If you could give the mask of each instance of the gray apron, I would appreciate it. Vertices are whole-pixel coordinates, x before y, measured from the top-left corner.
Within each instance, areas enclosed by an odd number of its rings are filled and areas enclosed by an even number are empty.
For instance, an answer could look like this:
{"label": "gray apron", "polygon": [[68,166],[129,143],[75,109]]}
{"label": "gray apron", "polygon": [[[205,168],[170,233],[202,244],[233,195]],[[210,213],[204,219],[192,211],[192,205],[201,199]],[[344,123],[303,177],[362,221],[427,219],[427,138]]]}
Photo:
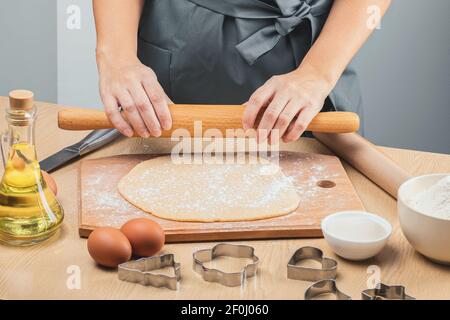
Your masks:
{"label": "gray apron", "polygon": [[[146,0],[140,22],[138,41],[138,55],[141,61],[155,71],[159,81],[168,95],[176,103],[221,104],[240,104],[246,102],[254,91],[274,75],[285,74],[297,68],[319,34],[328,16],[333,0]],[[347,110],[361,113],[361,100],[359,87],[356,74],[349,65],[324,105],[324,111],[335,110]]]}

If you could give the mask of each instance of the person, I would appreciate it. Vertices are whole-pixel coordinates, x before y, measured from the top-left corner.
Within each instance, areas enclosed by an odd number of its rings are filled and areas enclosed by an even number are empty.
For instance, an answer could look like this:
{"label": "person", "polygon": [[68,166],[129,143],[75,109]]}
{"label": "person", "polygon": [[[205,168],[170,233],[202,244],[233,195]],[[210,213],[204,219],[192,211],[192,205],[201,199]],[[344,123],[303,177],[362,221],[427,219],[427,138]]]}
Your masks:
{"label": "person", "polygon": [[[187,104],[244,104],[243,129],[258,127],[258,138],[272,142],[277,136],[287,143],[296,140],[303,134],[309,123],[319,111],[346,110],[361,113],[361,97],[356,73],[351,64],[352,59],[373,31],[368,22],[371,18],[369,8],[378,8],[380,19],[391,5],[389,0],[142,0],[93,0],[97,37],[96,57],[98,66],[100,94],[108,117],[115,127],[126,136],[138,135],[143,137],[160,136],[162,131],[171,129],[172,119],[168,105],[173,102]],[[255,123],[259,112],[264,112],[259,123]]]}

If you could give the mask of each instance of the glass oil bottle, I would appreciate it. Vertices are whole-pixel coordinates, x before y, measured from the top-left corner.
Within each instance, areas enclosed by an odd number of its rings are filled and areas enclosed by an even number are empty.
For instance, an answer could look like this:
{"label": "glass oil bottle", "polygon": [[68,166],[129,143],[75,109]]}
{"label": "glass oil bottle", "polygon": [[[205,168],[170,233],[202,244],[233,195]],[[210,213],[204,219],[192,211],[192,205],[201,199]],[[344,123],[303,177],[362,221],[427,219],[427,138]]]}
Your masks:
{"label": "glass oil bottle", "polygon": [[36,118],[36,109],[33,102],[33,93],[25,90],[17,90],[11,92],[9,97],[10,105],[6,110],[6,117],[8,128],[1,138],[1,150],[3,158],[4,170],[3,177],[0,184],[0,242],[4,244],[23,246],[31,245],[47,239],[53,235],[59,228],[63,219],[63,209],[52,192],[48,187],[42,175],[36,155],[34,140],[34,125]]}

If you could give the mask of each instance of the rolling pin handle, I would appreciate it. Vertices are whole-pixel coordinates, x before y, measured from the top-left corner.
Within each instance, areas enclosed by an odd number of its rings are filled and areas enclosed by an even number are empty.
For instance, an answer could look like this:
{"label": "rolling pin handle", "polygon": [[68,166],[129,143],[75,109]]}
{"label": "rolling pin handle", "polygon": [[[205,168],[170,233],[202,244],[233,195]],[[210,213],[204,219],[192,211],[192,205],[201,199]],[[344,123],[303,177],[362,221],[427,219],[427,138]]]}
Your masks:
{"label": "rolling pin handle", "polygon": [[[173,123],[172,129],[167,131],[163,131],[162,137],[170,137],[173,131],[181,128],[188,129],[192,135],[194,131],[194,123],[201,120],[203,130],[212,129],[218,129],[225,135],[227,129],[242,129],[242,117],[245,106],[241,105],[168,105],[172,115]],[[87,109],[65,109],[58,112],[58,122],[59,128],[67,130],[86,130],[109,129],[114,127],[103,111]],[[307,131],[331,133],[346,133],[355,132],[359,129],[360,123],[359,116],[351,112],[323,112],[318,114],[309,124]]]}

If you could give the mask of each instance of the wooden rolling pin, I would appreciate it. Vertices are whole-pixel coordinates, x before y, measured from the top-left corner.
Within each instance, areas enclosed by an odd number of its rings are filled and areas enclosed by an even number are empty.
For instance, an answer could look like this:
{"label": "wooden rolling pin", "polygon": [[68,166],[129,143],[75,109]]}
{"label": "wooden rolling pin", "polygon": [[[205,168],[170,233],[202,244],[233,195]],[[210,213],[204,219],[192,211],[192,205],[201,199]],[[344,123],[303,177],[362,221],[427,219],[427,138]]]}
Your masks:
{"label": "wooden rolling pin", "polygon": [[[163,131],[162,137],[170,137],[173,131],[180,128],[188,130],[193,137],[194,135],[194,121],[201,121],[203,132],[209,129],[219,129],[225,137],[226,129],[242,129],[242,117],[245,106],[241,105],[199,105],[175,104],[169,106],[173,122],[172,129],[167,131]],[[58,117],[58,122],[59,128],[67,130],[92,130],[114,128],[103,111],[88,109],[66,109],[59,112]],[[359,129],[360,122],[357,114],[350,112],[328,112],[324,113],[320,113],[313,119],[308,127],[308,131],[335,133],[345,133],[354,132]]]}
{"label": "wooden rolling pin", "polygon": [[407,172],[386,155],[377,149],[377,147],[357,133],[337,134],[319,133],[313,132],[314,136],[321,142],[342,159],[346,161],[352,166],[392,196],[397,199],[397,192],[402,183],[409,179],[413,176]]}

